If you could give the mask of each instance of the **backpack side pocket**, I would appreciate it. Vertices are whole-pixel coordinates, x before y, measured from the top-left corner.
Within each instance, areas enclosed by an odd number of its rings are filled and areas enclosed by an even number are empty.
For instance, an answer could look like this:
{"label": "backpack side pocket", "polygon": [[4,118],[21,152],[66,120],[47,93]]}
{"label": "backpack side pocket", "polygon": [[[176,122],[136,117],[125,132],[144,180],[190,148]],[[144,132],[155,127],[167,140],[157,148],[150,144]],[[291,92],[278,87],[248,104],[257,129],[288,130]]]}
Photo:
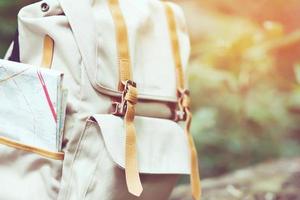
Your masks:
{"label": "backpack side pocket", "polygon": [[57,197],[60,185],[61,172],[64,155],[62,152],[52,152],[42,149],[33,147],[4,137],[0,137],[0,187],[1,185],[0,195],[1,199],[20,200],[26,200],[30,199],[35,200],[43,199],[48,200],[55,200]]}

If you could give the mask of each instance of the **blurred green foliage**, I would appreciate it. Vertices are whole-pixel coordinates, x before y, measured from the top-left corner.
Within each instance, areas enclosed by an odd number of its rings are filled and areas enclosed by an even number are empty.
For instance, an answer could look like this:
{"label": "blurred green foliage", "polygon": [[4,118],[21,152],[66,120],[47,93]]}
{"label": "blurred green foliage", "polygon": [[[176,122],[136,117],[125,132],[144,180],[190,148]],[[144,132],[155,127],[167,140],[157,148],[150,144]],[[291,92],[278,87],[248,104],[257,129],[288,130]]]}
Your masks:
{"label": "blurred green foliage", "polygon": [[[192,52],[190,66],[188,72],[190,77],[189,82],[193,101],[192,108],[194,112],[194,119],[192,130],[198,148],[201,165],[202,176],[215,176],[229,171],[265,160],[281,157],[300,155],[300,33],[297,29],[299,24],[300,2],[293,0],[260,1],[240,0],[213,0],[211,1],[202,1],[191,6],[184,7],[186,15],[191,15],[189,26],[192,37]],[[16,15],[20,7],[33,1],[30,0],[16,1],[6,0],[0,0],[0,56],[3,56],[16,30]],[[183,0],[179,2],[184,6],[197,1]],[[205,27],[199,33],[194,29],[197,27]],[[200,13],[201,17],[196,16]]]}
{"label": "blurred green foliage", "polygon": [[[197,30],[194,26],[208,25],[208,30],[203,30],[197,35],[192,33],[192,57],[189,69],[189,82],[193,100],[194,121],[192,127],[192,131],[196,139],[203,176],[216,176],[232,170],[263,161],[283,157],[300,156],[300,53],[299,49],[300,43],[300,28],[287,31],[288,24],[266,20],[262,20],[260,15],[259,20],[250,15],[242,17],[235,13],[222,12],[215,7],[211,5],[204,11],[199,7],[199,11],[203,16],[193,16],[202,20],[189,25],[191,31]],[[210,2],[206,1],[207,4],[224,1],[220,0]],[[300,12],[300,1],[297,8]]]}
{"label": "blurred green foliage", "polygon": [[17,14],[20,8],[25,5],[29,3],[34,2],[34,0],[0,0],[0,57],[2,58],[4,55],[10,43],[13,39],[14,35],[16,31],[17,23]]}

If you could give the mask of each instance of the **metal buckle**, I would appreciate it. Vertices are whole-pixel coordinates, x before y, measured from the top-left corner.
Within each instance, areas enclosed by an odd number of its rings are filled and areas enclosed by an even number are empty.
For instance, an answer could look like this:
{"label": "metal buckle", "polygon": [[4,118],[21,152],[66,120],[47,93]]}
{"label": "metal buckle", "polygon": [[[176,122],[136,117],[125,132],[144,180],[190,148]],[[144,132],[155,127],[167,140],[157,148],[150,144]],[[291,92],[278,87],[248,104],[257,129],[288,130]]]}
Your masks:
{"label": "metal buckle", "polygon": [[190,91],[187,89],[183,90],[177,90],[178,102],[176,110],[174,112],[174,121],[178,122],[179,121],[186,121],[187,117],[186,109],[188,109],[188,107],[184,106],[183,103],[184,98],[187,96],[189,97],[190,95]]}
{"label": "metal buckle", "polygon": [[178,122],[179,121],[186,121],[186,112],[183,110],[178,110],[180,109],[176,110],[175,111],[174,121]]}
{"label": "metal buckle", "polygon": [[122,91],[121,101],[119,102],[114,102],[112,103],[113,109],[112,114],[115,115],[120,116],[124,116],[126,112],[127,106],[127,100],[125,100],[125,97],[128,91],[129,87],[129,86],[136,87],[136,83],[135,82],[131,80],[127,80],[127,81],[121,83],[124,85],[123,93]]}

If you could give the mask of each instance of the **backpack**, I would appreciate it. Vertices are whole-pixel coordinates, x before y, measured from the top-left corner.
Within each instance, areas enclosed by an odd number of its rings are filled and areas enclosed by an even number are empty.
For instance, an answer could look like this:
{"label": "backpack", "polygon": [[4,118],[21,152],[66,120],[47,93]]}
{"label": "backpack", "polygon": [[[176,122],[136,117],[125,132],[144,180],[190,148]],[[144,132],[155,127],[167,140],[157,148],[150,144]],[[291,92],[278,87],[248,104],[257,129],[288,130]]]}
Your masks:
{"label": "backpack", "polygon": [[[33,195],[35,188],[39,188],[38,194],[42,194],[43,199],[57,199],[61,200],[84,199],[118,200],[131,199],[167,199],[181,174],[190,174],[192,193],[194,200],[200,199],[201,192],[196,148],[190,131],[192,115],[190,111],[190,100],[184,77],[184,71],[188,61],[190,49],[189,39],[182,10],[176,4],[154,0],[141,0],[137,1],[121,0],[45,0],[27,6],[21,9],[18,15],[18,37],[7,52],[6,59],[48,68],[64,72],[64,84],[68,90],[68,101],[64,128],[62,152],[55,153],[63,156],[52,158],[47,154],[42,154],[38,151],[27,151],[31,148],[18,148],[18,168],[24,161],[24,167],[42,163],[41,166],[24,172],[32,175],[30,181],[24,181],[18,175],[19,182],[26,183],[33,189],[26,191],[22,189],[23,199],[42,199]],[[6,193],[1,191],[6,199],[13,199],[12,188],[8,188]],[[10,169],[0,162],[0,170],[3,165],[7,175],[17,170]],[[16,151],[17,146],[9,146],[10,151]],[[30,154],[31,160],[26,159],[22,154]],[[19,185],[14,191],[24,186]],[[0,157],[3,152],[0,147]]]}

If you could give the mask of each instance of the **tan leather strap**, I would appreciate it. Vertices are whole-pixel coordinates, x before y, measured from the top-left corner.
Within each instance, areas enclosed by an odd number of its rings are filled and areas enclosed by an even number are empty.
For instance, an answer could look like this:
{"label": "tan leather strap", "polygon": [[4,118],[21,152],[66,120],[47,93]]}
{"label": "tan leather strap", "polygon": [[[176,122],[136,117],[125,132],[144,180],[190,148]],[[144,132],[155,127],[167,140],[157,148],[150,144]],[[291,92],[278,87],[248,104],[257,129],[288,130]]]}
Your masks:
{"label": "tan leather strap", "polygon": [[124,117],[126,134],[125,164],[126,176],[126,181],[128,189],[130,193],[135,195],[136,196],[140,196],[143,190],[139,175],[138,166],[137,156],[136,133],[135,127],[133,121],[134,121],[135,111],[134,105],[137,103],[137,91],[135,87],[129,86],[127,94],[125,95],[125,99],[127,102],[127,106],[126,112]]}
{"label": "tan leather strap", "polygon": [[119,4],[119,0],[109,0],[109,5],[110,9],[116,29],[116,37],[118,54],[119,74],[119,90],[122,91],[124,87],[125,86],[121,83],[131,79],[132,81],[131,63],[130,61],[128,35],[127,28],[121,9]]}
{"label": "tan leather strap", "polygon": [[55,152],[49,151],[42,149],[26,145],[22,143],[8,139],[9,138],[1,137],[0,135],[0,144],[2,144],[8,146],[12,148],[18,149],[24,151],[31,152],[42,156],[48,158],[58,160],[63,160],[64,158],[64,153],[62,152]]}
{"label": "tan leather strap", "polygon": [[54,42],[52,38],[50,36],[46,35],[44,38],[44,42],[43,53],[42,63],[41,66],[45,68],[51,68],[53,56],[54,46]]}
{"label": "tan leather strap", "polygon": [[176,22],[173,10],[172,9],[172,8],[168,2],[165,2],[166,13],[168,21],[169,31],[170,38],[171,42],[173,56],[176,72],[176,78],[177,88],[181,90],[184,90],[185,88],[184,78],[184,74],[182,66],[182,62],[180,52],[179,39],[178,41]]}
{"label": "tan leather strap", "polygon": [[117,108],[115,114],[122,116],[124,116],[124,120],[126,133],[125,156],[125,170],[126,180],[128,191],[132,194],[139,197],[143,190],[139,174],[138,167],[137,153],[136,136],[136,132],[134,124],[134,120],[135,112],[134,106],[137,101],[137,91],[136,86],[132,82],[131,62],[130,61],[128,36],[126,24],[119,4],[119,0],[108,0],[110,9],[116,29],[116,37],[118,54],[119,74],[119,86],[118,84],[119,91],[123,92],[121,103],[115,102]]}
{"label": "tan leather strap", "polygon": [[178,96],[178,107],[180,112],[184,113],[185,117],[186,124],[185,128],[185,132],[188,138],[189,148],[190,152],[191,168],[191,173],[190,177],[192,193],[194,200],[201,200],[201,187],[199,171],[198,162],[198,158],[197,153],[192,135],[190,132],[190,128],[192,119],[192,115],[190,111],[190,99],[189,94],[185,88],[184,76],[180,51],[179,41],[177,33],[176,19],[172,8],[170,3],[164,3],[165,7],[168,24],[170,37],[171,40],[172,50],[176,71],[177,88]]}

